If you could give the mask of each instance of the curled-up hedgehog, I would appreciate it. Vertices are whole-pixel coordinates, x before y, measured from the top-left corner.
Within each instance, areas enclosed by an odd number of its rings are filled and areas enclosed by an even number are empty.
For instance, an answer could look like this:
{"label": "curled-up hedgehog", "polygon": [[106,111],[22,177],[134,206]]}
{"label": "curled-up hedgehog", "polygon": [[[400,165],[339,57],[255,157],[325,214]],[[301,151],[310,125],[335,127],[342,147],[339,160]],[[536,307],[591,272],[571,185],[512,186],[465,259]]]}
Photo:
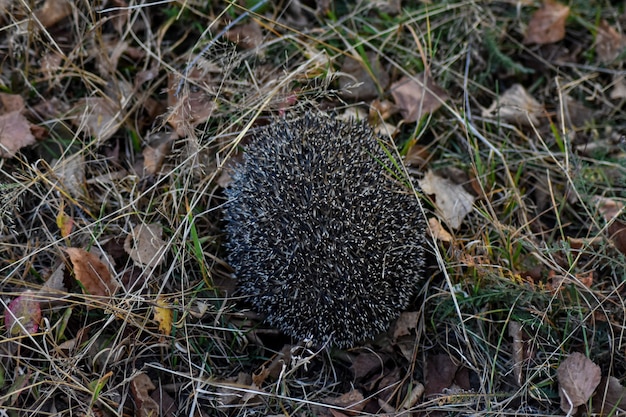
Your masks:
{"label": "curled-up hedgehog", "polygon": [[371,339],[386,329],[407,305],[422,279],[425,239],[425,223],[417,196],[410,186],[391,147],[364,124],[337,120],[320,116],[309,116],[300,119],[276,122],[260,130],[244,151],[244,158],[233,169],[232,182],[226,190],[228,201],[225,209],[228,261],[234,270],[240,292],[270,324],[297,339],[346,347]]}

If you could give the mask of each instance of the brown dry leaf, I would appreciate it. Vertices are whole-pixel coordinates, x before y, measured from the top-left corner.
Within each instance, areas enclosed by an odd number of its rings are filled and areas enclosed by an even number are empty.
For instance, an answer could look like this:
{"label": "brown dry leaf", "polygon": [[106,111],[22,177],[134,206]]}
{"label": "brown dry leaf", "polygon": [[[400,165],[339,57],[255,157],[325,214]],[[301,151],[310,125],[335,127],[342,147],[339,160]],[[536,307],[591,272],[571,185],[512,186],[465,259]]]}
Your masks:
{"label": "brown dry leaf", "polygon": [[389,118],[398,111],[394,103],[389,100],[385,100],[375,99],[370,104],[368,117],[371,124],[376,125],[382,121],[389,119]]}
{"label": "brown dry leaf", "polygon": [[151,417],[160,416],[161,409],[158,403],[150,396],[149,392],[155,390],[156,387],[145,373],[139,373],[134,376],[131,381],[130,387],[135,406],[135,416],[140,417]]}
{"label": "brown dry leaf", "polygon": [[338,82],[342,97],[357,100],[370,100],[379,96],[379,94],[385,90],[389,83],[389,75],[382,66],[377,55],[372,52],[367,52],[366,58],[370,66],[371,74],[364,62],[350,57],[346,58],[341,68],[338,78]]}
{"label": "brown dry leaf", "polygon": [[243,397],[244,395],[241,390],[236,388],[250,387],[252,383],[252,379],[251,375],[245,372],[239,372],[237,376],[235,377],[226,378],[223,384],[216,389],[219,394],[219,403],[224,406],[242,403]]}
{"label": "brown dry leaf", "polygon": [[227,32],[225,36],[228,40],[236,44],[243,49],[253,49],[259,46],[263,43],[263,34],[260,25],[255,21],[251,21],[251,22],[234,27]]}
{"label": "brown dry leaf", "polygon": [[591,288],[593,281],[594,271],[590,271],[586,273],[578,273],[575,275],[578,280],[581,283],[587,288]]}
{"label": "brown dry leaf", "polygon": [[576,352],[569,355],[566,359],[562,361],[557,370],[557,378],[559,385],[559,392],[561,400],[561,409],[569,415],[576,413],[577,407],[587,402],[592,395],[599,384],[601,379],[601,371],[599,366],[595,364],[583,354]]}
{"label": "brown dry leaf", "polygon": [[557,115],[557,119],[559,126],[563,124],[565,126],[569,129],[574,129],[583,127],[593,119],[593,110],[587,107],[582,103],[569,96],[564,96],[563,111],[559,108]]}
{"label": "brown dry leaf", "polygon": [[217,107],[216,100],[216,95],[211,92],[212,87],[215,83],[215,76],[222,72],[220,68],[204,59],[199,59],[197,65],[187,75],[189,89],[183,88],[176,97],[176,90],[180,80],[171,73],[168,80],[168,96],[167,103],[170,111],[167,117],[167,121],[174,129],[179,137],[187,137],[192,131],[194,127],[207,121]]}
{"label": "brown dry leaf", "polygon": [[608,64],[616,60],[624,50],[626,47],[626,37],[622,34],[618,33],[614,28],[610,26],[606,20],[602,20],[597,29],[595,44],[595,50],[597,54],[597,58],[600,63]]}
{"label": "brown dry leaf", "polygon": [[26,118],[18,111],[12,111],[0,116],[0,157],[5,158],[11,158],[22,148],[29,145],[34,144],[36,140],[30,129],[30,124]]}
{"label": "brown dry leaf", "polygon": [[603,377],[592,400],[593,408],[593,412],[601,416],[616,416],[624,414],[626,411],[626,388],[622,386],[617,378],[613,377]]}
{"label": "brown dry leaf", "polygon": [[20,95],[15,94],[1,93],[0,91],[0,113],[7,113],[16,111],[17,112],[21,112],[25,109],[25,105],[24,100]]}
{"label": "brown dry leaf", "polygon": [[601,214],[606,222],[609,222],[616,218],[624,209],[624,204],[620,201],[600,196],[594,196],[592,200],[595,204],[597,208],[599,214]]}
{"label": "brown dry leaf", "polygon": [[472,211],[474,201],[475,197],[466,191],[462,185],[455,183],[448,178],[444,178],[436,174],[432,170],[428,170],[423,179],[417,181],[424,194],[435,195],[435,203],[443,218],[450,227],[454,229],[458,229],[466,215]]}
{"label": "brown dry leaf", "polygon": [[519,84],[514,84],[492,103],[490,107],[482,111],[482,116],[485,117],[499,118],[507,122],[511,122],[523,126],[537,125],[539,122],[539,118],[544,112],[544,107],[533,97],[528,93],[524,87]]}
{"label": "brown dry leaf", "polygon": [[372,375],[380,372],[386,359],[385,357],[375,353],[363,352],[365,353],[359,353],[353,360],[350,369],[352,371],[355,380],[359,380],[369,375]]}
{"label": "brown dry leaf", "polygon": [[170,336],[172,328],[173,318],[173,312],[169,305],[168,301],[163,297],[159,296],[156,301],[156,306],[154,309],[153,318],[158,324],[159,332],[166,336]]}
{"label": "brown dry leaf", "polygon": [[411,330],[416,330],[420,313],[418,312],[403,312],[400,316],[396,321],[394,326],[393,337],[396,341],[399,337],[409,335],[411,334]]}
{"label": "brown dry leaf", "polygon": [[162,238],[162,226],[155,224],[141,224],[134,227],[132,233],[127,236],[124,243],[124,249],[138,266],[142,266],[153,267],[159,265],[163,262],[166,243]]}
{"label": "brown dry leaf", "polygon": [[72,122],[80,131],[84,131],[88,135],[97,139],[98,143],[101,143],[113,136],[120,126],[119,103],[114,103],[111,99],[103,97],[86,97],[77,101],[70,112],[73,115]]}
{"label": "brown dry leaf", "polygon": [[[336,406],[345,408],[348,415],[355,415],[352,413],[358,413],[362,411],[365,405],[364,396],[359,390],[354,389],[338,397],[328,400],[327,404],[335,405]],[[330,409],[330,412],[337,411],[337,410]]]}
{"label": "brown dry leaf", "polygon": [[455,364],[448,354],[438,354],[436,355],[429,355],[429,356],[426,362],[425,373],[425,397],[428,398],[441,394],[452,385],[459,366]]}
{"label": "brown dry leaf", "polygon": [[155,175],[161,168],[165,159],[171,152],[172,146],[174,139],[170,134],[162,137],[159,137],[152,141],[143,149],[142,154],[144,158],[144,170],[149,175]]}
{"label": "brown dry leaf", "polygon": [[423,116],[431,113],[437,110],[448,98],[447,93],[433,81],[432,77],[425,72],[411,78],[406,76],[391,85],[390,90],[396,104],[406,123],[412,123],[420,120]]}
{"label": "brown dry leaf", "polygon": [[617,75],[613,81],[611,90],[609,95],[612,100],[621,99],[626,98],[626,81],[623,75]]}
{"label": "brown dry leaf", "polygon": [[523,43],[528,44],[532,43],[541,45],[558,42],[565,37],[565,24],[570,11],[569,7],[561,4],[553,0],[546,0],[541,8],[534,13],[528,25]]}
{"label": "brown dry leaf", "polygon": [[69,256],[74,269],[75,278],[79,281],[86,292],[91,295],[110,297],[115,294],[118,286],[107,266],[102,262],[98,256],[83,249],[79,248],[66,248],[65,251]]}
{"label": "brown dry leaf", "polygon": [[41,23],[44,27],[48,28],[54,25],[72,13],[71,2],[68,0],[46,0],[42,7],[34,12],[35,16]]}
{"label": "brown dry leaf", "polygon": [[607,230],[609,238],[618,251],[626,255],[626,223],[619,220],[615,220],[610,223]]}
{"label": "brown dry leaf", "polygon": [[54,175],[58,180],[57,186],[72,197],[76,199],[80,199],[84,197],[86,193],[86,189],[85,185],[86,179],[85,169],[86,165],[84,153],[78,152],[74,154],[56,161],[53,165]]}
{"label": "brown dry leaf", "polygon": [[443,227],[438,219],[434,217],[430,217],[428,222],[429,226],[429,230],[433,239],[442,242],[449,243],[453,241],[453,236]]}

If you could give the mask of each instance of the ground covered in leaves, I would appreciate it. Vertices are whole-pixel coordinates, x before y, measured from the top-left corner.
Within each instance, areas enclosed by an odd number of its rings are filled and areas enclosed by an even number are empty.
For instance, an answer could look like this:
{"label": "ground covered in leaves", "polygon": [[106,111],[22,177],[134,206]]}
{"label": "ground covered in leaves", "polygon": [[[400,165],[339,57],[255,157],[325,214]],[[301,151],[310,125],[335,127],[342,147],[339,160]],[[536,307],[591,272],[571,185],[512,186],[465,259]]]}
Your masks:
{"label": "ground covered in leaves", "polygon": [[[0,408],[4,415],[320,416],[371,415],[614,415],[626,411],[625,269],[626,239],[626,144],[625,11],[623,2],[562,0],[487,1],[315,0],[271,1],[83,1],[53,0],[22,2],[0,0],[0,341]],[[420,188],[429,225],[429,257],[422,289],[388,332],[362,346],[346,350],[320,349],[293,341],[266,325],[238,295],[224,254],[222,212],[230,165],[255,130],[279,117],[294,117],[311,111],[364,120],[394,142]]]}

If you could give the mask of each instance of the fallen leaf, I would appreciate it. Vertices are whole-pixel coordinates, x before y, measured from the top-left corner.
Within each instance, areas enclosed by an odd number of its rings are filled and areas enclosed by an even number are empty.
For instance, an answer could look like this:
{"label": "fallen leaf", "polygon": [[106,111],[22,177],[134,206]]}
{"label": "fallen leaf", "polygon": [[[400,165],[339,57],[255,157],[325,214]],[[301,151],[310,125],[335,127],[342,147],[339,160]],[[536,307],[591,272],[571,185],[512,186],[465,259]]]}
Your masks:
{"label": "fallen leaf", "polygon": [[157,306],[154,309],[153,318],[158,324],[159,331],[166,336],[170,336],[172,328],[173,316],[173,312],[168,303],[166,299],[161,296],[159,296],[156,301]]}
{"label": "fallen leaf", "polygon": [[41,289],[37,291],[37,299],[41,301],[51,302],[59,298],[60,295],[64,296],[67,289],[65,286],[65,270],[66,266],[65,263],[59,263],[52,273],[49,275]]}
{"label": "fallen leaf", "polygon": [[565,94],[563,101],[562,112],[560,108],[557,114],[557,119],[559,126],[563,125],[570,129],[582,128],[593,120],[593,110],[587,107],[580,102]]}
{"label": "fallen leaf", "polygon": [[252,374],[252,381],[253,385],[257,387],[261,387],[268,377],[270,374],[271,370],[263,365],[262,367]]}
{"label": "fallen leaf", "polygon": [[537,125],[539,122],[539,118],[544,112],[544,107],[533,97],[528,93],[524,87],[519,84],[514,84],[492,103],[490,107],[482,111],[482,117],[488,117],[499,118],[507,122],[511,122],[523,126]]}
{"label": "fallen leaf", "polygon": [[532,43],[542,45],[557,42],[561,40],[565,37],[565,26],[566,20],[569,15],[570,8],[553,0],[546,0],[541,8],[533,14],[527,28],[525,37],[523,43],[528,44]]}
{"label": "fallen leaf", "polygon": [[170,154],[174,138],[169,134],[162,137],[159,137],[153,140],[141,151],[144,158],[144,171],[149,175],[154,175],[159,172],[166,157]]}
{"label": "fallen leaf", "polygon": [[613,377],[602,377],[592,401],[593,407],[593,412],[601,416],[619,416],[626,412],[626,388],[622,386],[617,378]]}
{"label": "fallen leaf", "polygon": [[606,222],[609,222],[616,218],[624,209],[624,204],[620,201],[615,200],[610,198],[599,196],[595,196],[591,199],[595,204],[599,214],[601,214]]}
{"label": "fallen leaf", "polygon": [[626,98],[626,81],[623,75],[615,75],[614,78],[609,96],[613,100]]}
{"label": "fallen leaf", "polygon": [[74,226],[74,222],[73,218],[63,211],[60,211],[56,218],[56,222],[62,237],[65,238],[69,237],[72,231]]}
{"label": "fallen leaf", "polygon": [[575,352],[562,361],[557,370],[557,378],[559,385],[559,392],[561,400],[561,409],[569,415],[576,413],[577,407],[587,402],[592,395],[599,384],[601,379],[601,371],[599,366],[595,364],[583,354]]}
{"label": "fallen leaf", "polygon": [[156,387],[145,373],[137,373],[131,380],[130,387],[135,406],[135,416],[140,417],[153,417],[160,416],[161,410],[159,404],[150,396],[149,392],[155,390]]}
{"label": "fallen leaf", "polygon": [[223,382],[217,389],[219,395],[218,400],[221,406],[240,404],[243,398],[244,394],[241,389],[238,388],[250,387],[252,383],[252,379],[251,375],[245,372],[239,372],[237,376],[226,378]]}
{"label": "fallen leaf", "polygon": [[255,21],[251,21],[248,23],[235,26],[226,33],[225,37],[230,41],[236,44],[243,49],[255,49],[263,43],[263,34],[260,25]]}
{"label": "fallen leaf", "polygon": [[618,251],[626,255],[626,223],[622,221],[616,219],[609,224],[607,231],[609,238]]}
{"label": "fallen leaf", "polygon": [[118,287],[107,266],[102,262],[98,256],[83,249],[79,248],[66,248],[65,251],[69,256],[74,270],[74,275],[88,294],[96,296],[101,296],[110,297],[115,294]]}
{"label": "fallen leaf", "polygon": [[173,127],[179,137],[187,137],[192,131],[194,127],[207,121],[213,113],[217,106],[216,102],[217,98],[216,94],[212,93],[212,85],[216,84],[215,75],[223,72],[220,68],[206,60],[200,58],[197,65],[188,73],[186,78],[189,88],[183,88],[178,95],[175,94],[180,80],[171,73],[168,80],[168,95],[167,102],[170,109],[167,119],[168,124]]}
{"label": "fallen leaf", "polygon": [[56,161],[53,165],[54,176],[58,179],[57,186],[72,197],[76,199],[82,199],[86,194],[86,189],[85,184],[86,180],[85,169],[86,165],[84,153],[78,152]]}
{"label": "fallen leaf", "polygon": [[595,49],[597,56],[597,58],[600,63],[607,64],[611,63],[617,59],[624,51],[626,47],[626,37],[622,34],[618,33],[614,28],[610,26],[606,20],[602,20],[597,29],[595,44]]}
{"label": "fallen leaf", "polygon": [[586,273],[578,273],[575,275],[578,280],[581,283],[587,288],[591,288],[591,287],[593,283],[593,278],[594,274],[593,271],[590,271]]}
{"label": "fallen leaf", "polygon": [[179,416],[178,410],[180,410],[181,406],[173,397],[168,394],[166,390],[156,390],[156,389],[152,392],[151,397],[155,402],[157,404],[159,404],[161,412],[160,417],[174,417]]}
{"label": "fallen leaf", "polygon": [[396,104],[406,123],[412,123],[420,120],[423,116],[435,112],[448,98],[447,93],[433,81],[432,77],[425,72],[423,72],[414,77],[404,77],[391,85],[390,90]]}
{"label": "fallen leaf", "polygon": [[39,324],[41,320],[41,310],[39,302],[34,299],[32,291],[28,290],[10,302],[5,312],[5,325],[9,332],[10,336],[16,336],[20,335],[33,334],[37,332],[39,328]]}
{"label": "fallen leaf", "polygon": [[402,336],[410,335],[412,330],[416,330],[420,313],[416,311],[413,312],[405,312],[401,313],[399,318],[395,322],[393,334],[393,339],[395,340]]}
{"label": "fallen leaf", "polygon": [[0,115],[0,157],[5,158],[12,158],[22,148],[35,143],[36,140],[30,129],[30,124],[26,118],[22,115],[20,111],[12,111],[5,114]]}
{"label": "fallen leaf", "polygon": [[8,113],[14,111],[21,112],[25,109],[25,105],[24,100],[20,95],[16,94],[12,94],[4,93],[0,92],[0,113]]}
{"label": "fallen leaf", "polygon": [[[365,405],[364,396],[359,390],[353,389],[345,393],[338,397],[331,399],[326,402],[328,404],[333,405],[344,408],[348,416],[349,415],[355,415],[352,413],[360,413],[363,409]],[[331,414],[339,410],[329,409]]]}
{"label": "fallen leaf", "polygon": [[447,178],[442,177],[429,170],[425,175],[423,179],[419,180],[418,183],[424,193],[435,196],[435,203],[446,223],[453,229],[458,229],[466,215],[472,211],[474,201],[475,197],[466,191],[461,184],[457,184]]}
{"label": "fallen leaf", "polygon": [[433,239],[439,241],[443,242],[448,243],[453,241],[453,236],[443,227],[438,219],[434,217],[430,217],[428,221],[429,226],[429,230]]}
{"label": "fallen leaf", "polygon": [[385,91],[389,83],[389,76],[380,63],[378,55],[373,53],[366,53],[366,59],[370,67],[368,69],[367,64],[360,59],[358,60],[351,57],[346,58],[341,68],[338,78],[338,83],[342,97],[357,100],[370,100],[379,96],[381,92]]}
{"label": "fallen leaf", "polygon": [[120,109],[119,103],[115,103],[110,98],[102,97],[85,97],[77,101],[70,112],[73,115],[72,122],[80,131],[84,131],[88,135],[93,137],[100,143],[104,142],[115,134],[120,125],[121,116],[119,114]]}
{"label": "fallen leaf", "polygon": [[153,267],[159,265],[163,262],[166,243],[162,238],[162,227],[157,224],[141,224],[134,227],[132,231],[126,238],[124,244],[124,249],[138,266],[142,266]]}
{"label": "fallen leaf", "polygon": [[352,362],[350,369],[352,372],[355,380],[359,380],[365,378],[366,376],[378,373],[382,370],[386,358],[377,353],[364,352],[357,355]]}
{"label": "fallen leaf", "polygon": [[46,0],[41,8],[35,11],[35,15],[44,27],[48,28],[54,25],[72,13],[71,3],[67,0]]}
{"label": "fallen leaf", "polygon": [[437,354],[435,355],[429,355],[426,361],[425,372],[425,398],[430,398],[441,394],[452,385],[459,366],[455,364],[448,354]]}

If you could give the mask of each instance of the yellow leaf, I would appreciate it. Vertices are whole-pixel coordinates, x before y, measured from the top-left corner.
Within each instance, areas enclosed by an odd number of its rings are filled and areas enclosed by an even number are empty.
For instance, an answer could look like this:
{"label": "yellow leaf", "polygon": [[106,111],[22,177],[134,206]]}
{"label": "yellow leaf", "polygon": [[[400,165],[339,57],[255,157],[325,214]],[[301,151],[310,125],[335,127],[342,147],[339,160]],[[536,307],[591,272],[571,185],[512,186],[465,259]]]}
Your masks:
{"label": "yellow leaf", "polygon": [[169,307],[168,301],[161,297],[160,296],[157,300],[157,305],[154,310],[154,320],[159,323],[159,331],[163,334],[167,336],[171,334],[173,312]]}

